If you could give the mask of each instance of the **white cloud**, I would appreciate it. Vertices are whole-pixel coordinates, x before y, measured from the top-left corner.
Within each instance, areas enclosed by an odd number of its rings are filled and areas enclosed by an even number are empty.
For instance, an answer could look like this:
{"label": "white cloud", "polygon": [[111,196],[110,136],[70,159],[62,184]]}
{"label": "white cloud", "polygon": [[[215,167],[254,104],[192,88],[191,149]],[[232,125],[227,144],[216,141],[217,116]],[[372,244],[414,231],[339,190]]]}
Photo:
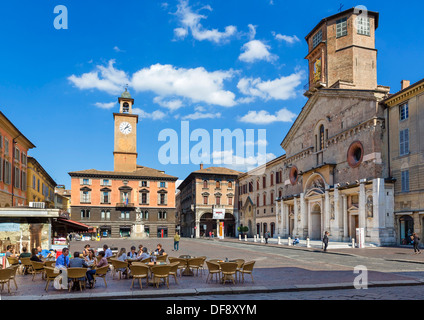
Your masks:
{"label": "white cloud", "polygon": [[124,71],[118,70],[114,68],[115,60],[111,59],[109,62],[107,67],[103,66],[97,66],[96,68],[97,70],[84,74],[79,77],[72,74],[68,79],[70,81],[78,88],[82,90],[91,89],[97,89],[101,91],[104,91],[110,94],[120,94],[123,90],[124,86],[129,82],[127,75]]}
{"label": "white cloud", "polygon": [[283,41],[284,41],[290,44],[293,44],[297,42],[300,42],[300,40],[296,35],[292,36],[283,35],[281,34],[277,34],[274,32],[272,32],[272,33],[276,40]]}
{"label": "white cloud", "polygon": [[96,106],[103,109],[109,109],[113,108],[116,104],[116,102],[104,103],[97,102],[97,103],[93,104]]}
{"label": "white cloud", "polygon": [[276,122],[293,122],[297,115],[284,108],[271,115],[268,111],[264,110],[258,111],[260,112],[254,111],[249,111],[245,116],[241,117],[239,121],[247,123],[258,124],[268,124]]}
{"label": "white cloud", "polygon": [[139,108],[133,108],[133,113],[139,115],[140,118],[142,119],[161,120],[166,117],[166,114],[163,112],[159,110],[157,110],[151,113],[148,113],[143,110]]}
{"label": "white cloud", "polygon": [[162,97],[173,97],[175,96],[187,98],[195,102],[204,102],[208,104],[230,107],[235,105],[235,96],[232,92],[223,90],[223,81],[230,78],[234,75],[232,71],[219,71],[209,72],[202,67],[192,69],[178,68],[171,65],[166,65],[156,64],[140,70],[133,74],[131,85],[136,91],[151,91]]}
{"label": "white cloud", "polygon": [[180,119],[185,120],[190,120],[207,119],[221,118],[221,113],[205,113],[200,111],[196,111],[195,113],[184,116]]}
{"label": "white cloud", "polygon": [[265,44],[259,40],[252,40],[247,43],[243,45],[242,49],[244,52],[240,54],[239,59],[244,62],[251,63],[258,61],[263,60],[270,62],[274,61],[279,58],[275,55],[274,55],[269,52],[270,46]]}
{"label": "white cloud", "polygon": [[259,153],[254,156],[242,157],[244,156],[234,155],[234,150],[226,150],[224,151],[214,151],[212,154],[212,160],[214,164],[224,164],[226,168],[229,168],[234,170],[243,171],[249,171],[254,169],[262,165],[271,160],[277,158],[273,153],[269,153],[263,154]]}
{"label": "white cloud", "polygon": [[[201,41],[207,40],[216,43],[221,43],[227,41],[231,37],[236,34],[237,28],[232,25],[225,27],[225,31],[222,32],[217,29],[205,29],[200,22],[202,19],[206,19],[207,17],[198,13],[193,11],[189,5],[187,0],[180,0],[175,14],[180,20],[181,27],[174,29],[175,36],[178,38],[185,38],[190,31],[194,39]],[[199,11],[203,9],[210,11],[213,9],[209,6],[203,6]]]}
{"label": "white cloud", "polygon": [[166,65],[156,64],[142,69],[132,74],[131,78],[123,71],[114,68],[115,60],[110,60],[107,66],[96,66],[96,70],[91,72],[85,73],[80,76],[72,75],[67,79],[81,90],[94,89],[106,92],[112,95],[117,95],[122,93],[125,85],[127,84],[138,92],[151,91],[157,95],[155,102],[171,110],[175,110],[183,106],[181,99],[188,99],[195,103],[201,102],[209,104],[230,107],[236,105],[235,96],[233,92],[224,89],[224,81],[230,79],[234,76],[235,72],[231,70],[227,71],[217,71],[209,72],[202,67],[188,69],[175,67],[171,65]]}
{"label": "white cloud", "polygon": [[239,80],[237,86],[241,93],[251,97],[256,97],[261,98],[265,100],[273,99],[280,100],[287,100],[296,96],[295,88],[301,84],[301,80],[303,77],[303,71],[299,71],[296,73],[294,73],[286,77],[283,76],[274,80],[263,81],[259,78],[243,78]]}
{"label": "white cloud", "polygon": [[124,50],[122,50],[117,46],[116,45],[113,49],[114,51],[119,52],[124,52]]}
{"label": "white cloud", "polygon": [[153,99],[154,103],[156,103],[161,106],[166,108],[172,111],[176,110],[182,107],[183,106],[183,102],[182,101],[178,99],[170,100],[165,100],[161,97],[158,96]]}

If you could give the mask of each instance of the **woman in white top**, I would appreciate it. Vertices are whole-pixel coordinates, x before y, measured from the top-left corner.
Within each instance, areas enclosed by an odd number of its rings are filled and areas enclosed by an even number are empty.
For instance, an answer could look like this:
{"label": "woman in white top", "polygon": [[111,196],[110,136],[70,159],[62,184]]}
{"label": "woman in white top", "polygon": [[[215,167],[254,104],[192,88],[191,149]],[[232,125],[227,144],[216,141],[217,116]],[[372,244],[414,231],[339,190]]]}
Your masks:
{"label": "woman in white top", "polygon": [[95,254],[93,249],[89,249],[88,252],[87,256],[85,256],[85,260],[88,266],[90,267],[94,267],[95,265],[96,259]]}

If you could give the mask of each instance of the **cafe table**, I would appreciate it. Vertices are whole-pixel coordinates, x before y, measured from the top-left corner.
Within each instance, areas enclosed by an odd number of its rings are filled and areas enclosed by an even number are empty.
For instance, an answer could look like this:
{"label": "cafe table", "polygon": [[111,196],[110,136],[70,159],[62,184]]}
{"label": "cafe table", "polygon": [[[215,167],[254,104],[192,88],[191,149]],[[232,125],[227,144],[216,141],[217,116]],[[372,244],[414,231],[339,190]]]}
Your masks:
{"label": "cafe table", "polygon": [[189,260],[196,257],[188,255],[187,255],[182,255],[178,258],[181,259],[185,261],[186,266],[182,273],[183,276],[194,276],[194,272],[189,268]]}

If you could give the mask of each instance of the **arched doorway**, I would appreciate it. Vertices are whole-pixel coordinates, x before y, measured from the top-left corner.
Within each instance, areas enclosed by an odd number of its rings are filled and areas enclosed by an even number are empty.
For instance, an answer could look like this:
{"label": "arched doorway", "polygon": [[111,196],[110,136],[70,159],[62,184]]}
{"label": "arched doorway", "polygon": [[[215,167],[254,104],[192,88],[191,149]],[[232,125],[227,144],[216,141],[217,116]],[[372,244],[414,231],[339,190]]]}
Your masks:
{"label": "arched doorway", "polygon": [[311,230],[310,239],[313,240],[321,240],[321,208],[319,204],[314,204],[311,210],[311,227],[310,225]]}
{"label": "arched doorway", "polygon": [[275,229],[275,223],[272,222],[270,225],[270,235],[272,239],[274,237]]}
{"label": "arched doorway", "polygon": [[206,213],[201,216],[200,221],[199,227],[200,229],[200,237],[207,236],[209,236],[210,233],[214,233],[216,236],[216,228],[217,228],[216,224],[216,220],[213,220],[212,217],[213,216],[212,213]]}
{"label": "arched doorway", "polygon": [[407,215],[403,215],[405,216],[400,217],[399,221],[400,231],[400,235],[399,240],[400,238],[400,244],[402,244],[406,245],[411,243],[411,241],[410,237],[414,231],[414,222],[412,217]]}

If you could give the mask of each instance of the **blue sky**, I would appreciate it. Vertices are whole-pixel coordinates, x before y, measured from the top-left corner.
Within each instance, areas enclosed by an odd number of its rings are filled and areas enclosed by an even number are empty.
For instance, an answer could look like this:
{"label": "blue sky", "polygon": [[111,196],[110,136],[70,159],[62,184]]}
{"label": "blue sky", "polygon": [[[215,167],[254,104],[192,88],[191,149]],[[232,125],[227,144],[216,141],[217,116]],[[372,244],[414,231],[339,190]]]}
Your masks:
{"label": "blue sky", "polygon": [[[270,158],[284,154],[279,145],[306,101],[301,91],[307,82],[307,47],[304,37],[323,18],[337,13],[341,2],[344,10],[360,5],[380,13],[379,27],[376,34],[376,46],[378,50],[378,83],[392,87],[391,92],[399,91],[401,79],[417,81],[423,78],[424,27],[422,23],[423,1],[412,1],[403,7],[396,1],[327,1],[319,4],[315,1],[250,0],[214,1],[184,1],[130,0],[123,2],[99,0],[66,0],[32,1],[0,1],[0,24],[2,43],[0,54],[0,109],[37,147],[28,153],[39,161],[58,184],[71,185],[68,172],[88,169],[113,170],[113,112],[118,112],[117,99],[127,83],[135,103],[134,107],[140,118],[138,126],[138,164],[156,168],[183,179],[192,171],[199,169],[197,164],[163,165],[158,158],[158,151],[164,143],[157,140],[162,129],[173,129],[180,135],[181,120],[189,121],[190,130],[204,129],[212,135],[212,129],[266,130],[266,151]],[[68,29],[55,30],[53,22],[58,15],[53,12],[56,5],[65,5],[68,11]]]}

